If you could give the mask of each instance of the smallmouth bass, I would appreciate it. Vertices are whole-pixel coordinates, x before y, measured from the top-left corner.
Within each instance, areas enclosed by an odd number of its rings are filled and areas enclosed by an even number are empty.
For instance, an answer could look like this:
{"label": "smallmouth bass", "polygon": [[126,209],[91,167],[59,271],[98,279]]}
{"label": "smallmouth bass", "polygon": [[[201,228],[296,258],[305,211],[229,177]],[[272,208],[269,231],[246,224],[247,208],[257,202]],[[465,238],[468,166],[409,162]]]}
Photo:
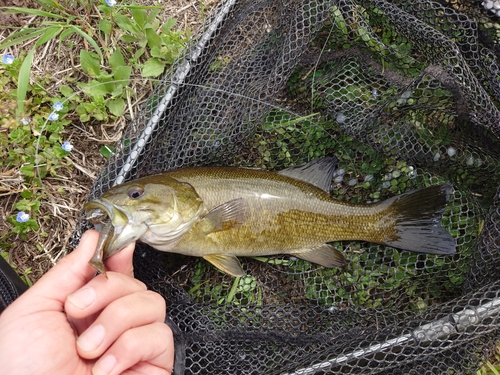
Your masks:
{"label": "smallmouth bass", "polygon": [[433,254],[455,254],[456,240],[440,225],[441,217],[452,189],[450,185],[437,185],[405,193],[380,202],[368,204],[353,204],[332,199],[329,192],[336,163],[336,158],[328,157],[277,172],[233,167],[196,167],[179,169],[138,179],[113,187],[97,199],[87,202],[84,207],[88,220],[103,227],[95,254],[90,263],[105,275],[104,260],[137,239],[161,251],[202,257],[224,272],[237,277],[245,274],[237,257],[288,254],[327,267],[338,267],[345,263],[345,256],[327,242],[345,240],[357,240],[386,245],[400,249]]}

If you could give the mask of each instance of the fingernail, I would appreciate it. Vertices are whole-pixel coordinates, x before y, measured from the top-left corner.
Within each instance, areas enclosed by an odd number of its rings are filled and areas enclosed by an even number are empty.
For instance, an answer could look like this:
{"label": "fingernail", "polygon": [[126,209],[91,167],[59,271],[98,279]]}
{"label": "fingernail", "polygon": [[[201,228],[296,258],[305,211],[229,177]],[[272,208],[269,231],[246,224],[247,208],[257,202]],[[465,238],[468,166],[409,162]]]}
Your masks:
{"label": "fingernail", "polygon": [[92,327],[88,330],[84,332],[81,336],[79,336],[77,340],[77,344],[82,350],[87,351],[93,351],[99,347],[103,340],[105,336],[105,328],[99,324]]}
{"label": "fingernail", "polygon": [[92,369],[92,374],[95,375],[107,375],[111,373],[117,362],[117,361],[114,355],[108,354],[110,355],[107,355],[96,363]]}
{"label": "fingernail", "polygon": [[67,300],[77,307],[81,309],[85,309],[95,301],[96,294],[93,288],[85,287],[68,296]]}

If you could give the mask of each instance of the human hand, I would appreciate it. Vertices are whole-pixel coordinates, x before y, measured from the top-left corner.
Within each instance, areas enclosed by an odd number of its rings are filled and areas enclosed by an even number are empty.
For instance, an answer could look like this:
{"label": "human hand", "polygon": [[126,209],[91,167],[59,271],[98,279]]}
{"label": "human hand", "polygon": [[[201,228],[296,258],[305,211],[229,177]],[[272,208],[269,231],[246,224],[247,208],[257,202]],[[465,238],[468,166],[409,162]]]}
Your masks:
{"label": "human hand", "polygon": [[28,374],[92,374],[96,375],[135,374],[172,374],[174,348],[172,332],[165,323],[165,301],[159,294],[147,290],[143,283],[133,278],[132,257],[134,245],[130,246],[106,260],[108,280],[102,274],[94,278],[95,269],[87,263],[95,250],[99,233],[91,229],[83,235],[79,245],[74,251],[59,262],[32,287],[11,304],[0,316],[0,353],[1,373],[21,375]]}

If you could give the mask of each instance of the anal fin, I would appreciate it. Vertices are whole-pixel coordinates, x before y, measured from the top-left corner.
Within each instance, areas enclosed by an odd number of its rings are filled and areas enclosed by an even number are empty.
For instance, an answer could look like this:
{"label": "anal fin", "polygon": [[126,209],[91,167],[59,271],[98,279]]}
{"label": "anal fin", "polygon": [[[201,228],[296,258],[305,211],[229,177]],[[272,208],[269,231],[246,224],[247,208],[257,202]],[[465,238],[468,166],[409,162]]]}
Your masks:
{"label": "anal fin", "polygon": [[329,268],[340,267],[344,265],[346,261],[345,257],[340,251],[336,249],[332,246],[328,244],[324,244],[317,247],[306,249],[301,250],[294,253],[292,255],[304,260],[324,266]]}
{"label": "anal fin", "polygon": [[245,274],[237,257],[233,255],[216,254],[207,255],[202,257],[212,264],[217,268],[222,271],[233,276],[237,277],[241,277],[245,275]]}

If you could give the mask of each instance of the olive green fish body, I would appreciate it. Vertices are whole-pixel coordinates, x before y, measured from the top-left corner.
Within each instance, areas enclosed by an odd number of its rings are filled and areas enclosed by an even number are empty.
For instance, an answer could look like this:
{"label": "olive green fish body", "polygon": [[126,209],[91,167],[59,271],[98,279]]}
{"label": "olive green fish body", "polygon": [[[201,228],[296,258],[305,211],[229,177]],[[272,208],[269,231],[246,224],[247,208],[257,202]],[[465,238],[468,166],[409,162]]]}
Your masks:
{"label": "olive green fish body", "polygon": [[351,204],[330,198],[329,189],[335,166],[335,159],[329,157],[278,172],[230,167],[198,167],[181,169],[139,179],[114,187],[97,199],[86,204],[87,216],[101,223],[103,215],[107,215],[115,228],[102,235],[113,237],[99,241],[103,244],[102,256],[95,255],[93,260],[104,259],[133,241],[140,240],[159,250],[202,257],[227,273],[237,276],[244,274],[237,257],[288,254],[328,267],[341,266],[345,261],[344,256],[327,242],[346,240],[359,240],[388,245],[402,249],[435,254],[451,254],[455,252],[455,242],[440,224],[441,216],[451,191],[450,185],[435,186],[406,193],[374,204]]}
{"label": "olive green fish body", "polygon": [[385,205],[353,205],[333,200],[328,193],[306,182],[271,172],[259,170],[230,168],[205,167],[176,171],[166,175],[194,186],[208,211],[227,202],[243,198],[247,205],[245,218],[241,224],[220,231],[210,231],[210,226],[201,220],[186,234],[173,251],[188,255],[203,256],[208,254],[229,253],[239,256],[281,254],[319,246],[327,242],[339,240],[364,240],[382,244],[386,229],[377,225],[385,214]]}

